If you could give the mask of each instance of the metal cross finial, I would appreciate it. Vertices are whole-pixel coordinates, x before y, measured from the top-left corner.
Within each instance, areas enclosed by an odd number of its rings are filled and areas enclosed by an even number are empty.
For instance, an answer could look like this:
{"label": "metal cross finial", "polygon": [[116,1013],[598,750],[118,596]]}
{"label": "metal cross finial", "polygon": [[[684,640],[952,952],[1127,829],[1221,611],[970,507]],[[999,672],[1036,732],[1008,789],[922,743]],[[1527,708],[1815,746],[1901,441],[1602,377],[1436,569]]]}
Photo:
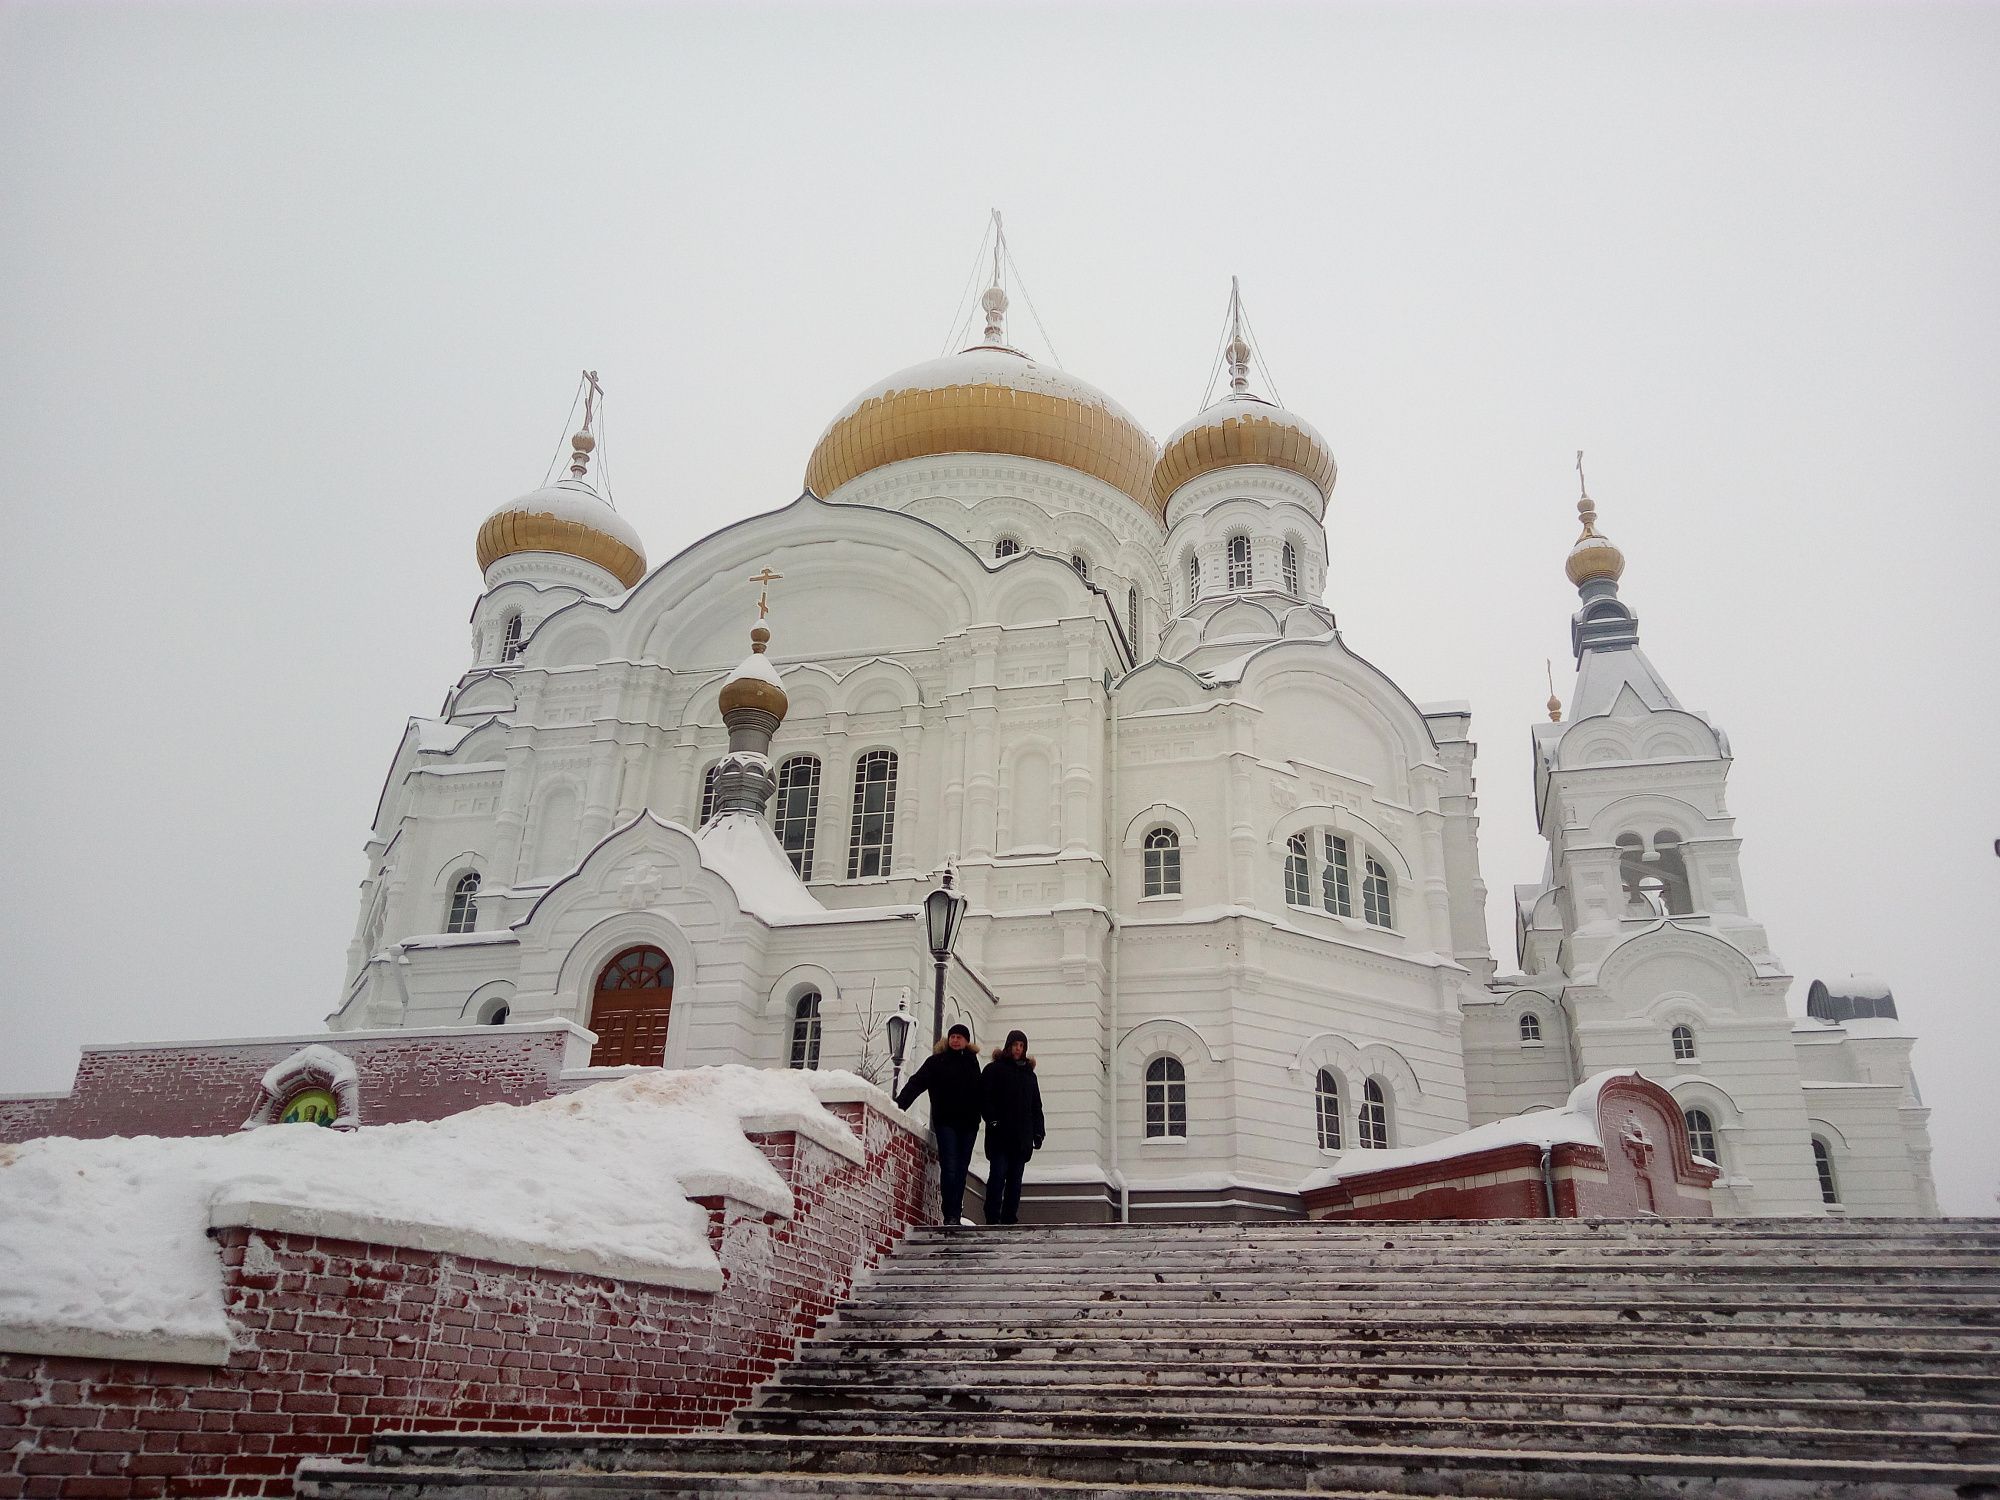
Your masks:
{"label": "metal cross finial", "polygon": [[591,431],[596,403],[601,399],[602,391],[596,371],[582,371],[582,377],[586,384],[585,409],[582,431],[587,432]]}
{"label": "metal cross finial", "polygon": [[784,575],[777,573],[767,565],[759,574],[750,576],[749,581],[760,583],[760,596],[758,602],[758,617],[760,621],[767,617],[768,611],[768,586],[770,582],[781,581]]}
{"label": "metal cross finial", "polygon": [[1588,497],[1583,464],[1584,450],[1577,450],[1576,467],[1579,477],[1580,500]]}
{"label": "metal cross finial", "polygon": [[1247,376],[1251,351],[1242,331],[1242,311],[1238,278],[1231,276],[1230,319],[1231,336],[1225,350],[1230,376],[1230,391],[1239,392],[1247,390],[1248,382]]}
{"label": "metal cross finial", "polygon": [[1579,477],[1580,498],[1577,507],[1583,526],[1582,536],[1586,538],[1597,535],[1594,529],[1596,510],[1595,503],[1588,494],[1583,465],[1584,451],[1578,449],[1576,467]]}
{"label": "metal cross finial", "polygon": [[1552,662],[1545,657],[1545,672],[1547,676],[1550,690],[1550,694],[1546,707],[1552,722],[1561,722],[1562,705],[1559,698],[1556,694],[1553,686],[1552,669]]}
{"label": "metal cross finial", "polygon": [[1004,229],[1000,211],[995,208],[992,212],[993,228],[993,267],[991,284],[980,299],[986,320],[983,332],[984,342],[989,345],[1005,345],[1005,316],[1009,303],[1002,281],[1005,252]]}

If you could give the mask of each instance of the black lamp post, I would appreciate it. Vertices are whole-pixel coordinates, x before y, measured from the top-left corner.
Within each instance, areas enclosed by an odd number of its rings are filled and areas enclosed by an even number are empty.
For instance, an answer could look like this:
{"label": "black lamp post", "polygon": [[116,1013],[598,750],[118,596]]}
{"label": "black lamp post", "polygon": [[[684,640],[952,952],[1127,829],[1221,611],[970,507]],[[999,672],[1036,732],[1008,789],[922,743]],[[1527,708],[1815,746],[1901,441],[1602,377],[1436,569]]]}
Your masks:
{"label": "black lamp post", "polygon": [[935,989],[933,1045],[943,1037],[943,1015],[947,964],[952,952],[958,930],[968,903],[967,898],[953,890],[951,872],[947,867],[943,872],[941,886],[927,895],[924,902],[924,913],[930,950],[935,963]]}
{"label": "black lamp post", "polygon": [[900,1074],[905,1058],[909,1035],[915,1023],[904,1011],[900,999],[898,1009],[887,1018],[885,1025],[892,1062],[892,1096],[900,1090]]}

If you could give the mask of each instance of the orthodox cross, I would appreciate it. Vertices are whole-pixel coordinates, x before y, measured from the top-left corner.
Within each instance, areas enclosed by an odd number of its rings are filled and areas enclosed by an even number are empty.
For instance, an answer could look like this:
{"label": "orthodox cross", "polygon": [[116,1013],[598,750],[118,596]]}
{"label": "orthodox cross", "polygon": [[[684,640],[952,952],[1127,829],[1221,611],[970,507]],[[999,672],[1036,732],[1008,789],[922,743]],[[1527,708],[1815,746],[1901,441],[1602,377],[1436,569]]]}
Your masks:
{"label": "orthodox cross", "polygon": [[1584,450],[1578,450],[1575,468],[1579,475],[1580,498],[1588,498],[1583,466]]}
{"label": "orthodox cross", "polygon": [[601,400],[602,392],[597,373],[587,370],[582,372],[582,378],[586,384],[585,409],[582,431],[590,432],[596,403]]}
{"label": "orthodox cross", "polygon": [[751,575],[748,581],[760,583],[760,596],[758,602],[758,617],[761,622],[768,615],[768,586],[770,582],[781,581],[784,575],[777,573],[767,565],[756,575]]}

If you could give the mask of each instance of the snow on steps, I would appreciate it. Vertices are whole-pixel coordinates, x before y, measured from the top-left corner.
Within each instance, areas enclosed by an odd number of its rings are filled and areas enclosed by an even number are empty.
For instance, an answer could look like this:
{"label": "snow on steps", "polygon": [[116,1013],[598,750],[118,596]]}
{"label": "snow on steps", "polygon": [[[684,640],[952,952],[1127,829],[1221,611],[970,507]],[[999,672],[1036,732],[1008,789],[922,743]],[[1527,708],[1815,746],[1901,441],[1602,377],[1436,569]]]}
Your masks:
{"label": "snow on steps", "polygon": [[724,1432],[658,1437],[451,1434],[377,1438],[366,1465],[305,1464],[298,1492],[311,1500],[405,1500],[424,1492],[495,1497],[616,1494],[959,1496],[1287,1496],[1634,1497],[2000,1498],[2000,1225],[1958,1221],[1759,1221],[1160,1226],[917,1232]]}

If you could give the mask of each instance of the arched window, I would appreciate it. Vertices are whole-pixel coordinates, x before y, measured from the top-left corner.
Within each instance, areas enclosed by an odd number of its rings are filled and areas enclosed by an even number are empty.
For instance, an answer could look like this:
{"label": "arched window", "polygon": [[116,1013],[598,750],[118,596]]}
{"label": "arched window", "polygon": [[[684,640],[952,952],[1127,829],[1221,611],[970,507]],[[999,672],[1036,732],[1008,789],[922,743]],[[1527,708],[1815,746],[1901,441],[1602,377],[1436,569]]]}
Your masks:
{"label": "arched window", "polygon": [[1187,1138],[1187,1116],[1185,1074],[1183,1064],[1173,1056],[1163,1055],[1150,1060],[1146,1073],[1146,1138]]}
{"label": "arched window", "polygon": [[1302,832],[1292,836],[1288,841],[1285,868],[1285,891],[1287,905],[1304,907],[1311,905],[1308,836]]}
{"label": "arched window", "polygon": [[1372,856],[1365,860],[1365,878],[1363,883],[1364,917],[1369,924],[1383,928],[1393,928],[1390,882],[1385,867]]}
{"label": "arched window", "polygon": [[802,881],[812,880],[816,820],[818,813],[821,767],[817,757],[801,755],[787,758],[779,765],[773,823],[774,832]]}
{"label": "arched window", "polygon": [[589,1025],[599,1038],[591,1056],[591,1066],[659,1066],[663,1061],[675,973],[666,954],[656,946],[644,945],[624,950],[603,967],[596,983]]}
{"label": "arched window", "polygon": [[698,826],[704,826],[714,817],[716,796],[716,785],[720,766],[719,762],[705,769],[703,777],[701,797],[697,822]]}
{"label": "arched window", "polygon": [[1677,1061],[1691,1061],[1697,1058],[1695,1035],[1690,1026],[1678,1025],[1672,1028],[1671,1039],[1673,1057]]}
{"label": "arched window", "polygon": [[816,990],[809,990],[795,1002],[789,1066],[794,1069],[812,1070],[818,1068],[821,1042],[820,993]]}
{"label": "arched window", "polygon": [[1520,1041],[1525,1044],[1538,1043],[1542,1041],[1541,1023],[1537,1013],[1531,1011],[1522,1013],[1519,1023]]}
{"label": "arched window", "polygon": [[507,1023],[510,1013],[510,1006],[503,1002],[493,1008],[486,1018],[485,1023],[491,1025],[503,1025]]}
{"label": "arched window", "polygon": [[519,656],[523,647],[523,624],[521,614],[513,613],[508,616],[504,624],[501,657],[502,662],[511,662]]}
{"label": "arched window", "polygon": [[1187,555],[1186,564],[1190,607],[1200,599],[1202,585],[1200,560],[1198,554],[1191,550]]}
{"label": "arched window", "polygon": [[1722,1161],[1713,1120],[1704,1109],[1688,1109],[1684,1114],[1691,1152],[1721,1167]]}
{"label": "arched window", "polygon": [[889,750],[872,750],[857,761],[854,778],[849,857],[847,877],[853,879],[886,875],[889,871],[893,845],[894,814],[897,774],[897,756]]}
{"label": "arched window", "polygon": [[1151,829],[1144,838],[1144,895],[1148,897],[1181,894],[1181,854],[1177,832],[1169,826]]}
{"label": "arched window", "polygon": [[1299,592],[1299,574],[1297,553],[1293,544],[1288,541],[1283,544],[1281,555],[1283,586],[1286,592],[1296,596]]}
{"label": "arched window", "polygon": [[1247,590],[1251,587],[1252,576],[1250,539],[1246,535],[1238,534],[1230,537],[1227,543],[1227,587],[1233,591]]}
{"label": "arched window", "polygon": [[1614,840],[1620,851],[1620,877],[1626,893],[1626,916],[1642,918],[1691,914],[1692,906],[1684,856],[1678,835],[1669,829],[1654,833],[1650,853],[1641,833],[1623,832]]}
{"label": "arched window", "polygon": [[1840,1199],[1833,1166],[1831,1148],[1824,1139],[1816,1136],[1810,1141],[1822,1197],[1823,1204],[1838,1204]]}
{"label": "arched window", "polygon": [[1339,1081],[1337,1075],[1328,1069],[1320,1069],[1317,1074],[1315,1094],[1318,1144],[1322,1151],[1338,1151],[1343,1149],[1343,1143]]}
{"label": "arched window", "polygon": [[996,558],[1004,558],[1016,555],[1022,550],[1020,541],[1010,536],[1003,536],[995,540],[994,547],[994,554]]}
{"label": "arched window", "polygon": [[1141,650],[1140,634],[1140,609],[1139,596],[1135,586],[1128,589],[1127,610],[1127,620],[1129,643],[1135,658]]}
{"label": "arched window", "polygon": [[477,912],[477,896],[482,879],[476,871],[467,871],[459,877],[453,888],[445,929],[446,934],[459,934],[472,932],[476,928]]}
{"label": "arched window", "polygon": [[1348,841],[1342,836],[1327,832],[1323,838],[1323,855],[1321,871],[1321,904],[1327,912],[1344,916],[1351,915],[1351,901]]}
{"label": "arched window", "polygon": [[1078,554],[1073,554],[1070,559],[1070,564],[1078,577],[1087,581],[1089,577],[1089,565],[1086,559]]}
{"label": "arched window", "polygon": [[1362,1101],[1357,1120],[1359,1143],[1363,1149],[1387,1149],[1389,1144],[1389,1129],[1387,1097],[1384,1087],[1378,1079],[1371,1077],[1365,1081]]}

